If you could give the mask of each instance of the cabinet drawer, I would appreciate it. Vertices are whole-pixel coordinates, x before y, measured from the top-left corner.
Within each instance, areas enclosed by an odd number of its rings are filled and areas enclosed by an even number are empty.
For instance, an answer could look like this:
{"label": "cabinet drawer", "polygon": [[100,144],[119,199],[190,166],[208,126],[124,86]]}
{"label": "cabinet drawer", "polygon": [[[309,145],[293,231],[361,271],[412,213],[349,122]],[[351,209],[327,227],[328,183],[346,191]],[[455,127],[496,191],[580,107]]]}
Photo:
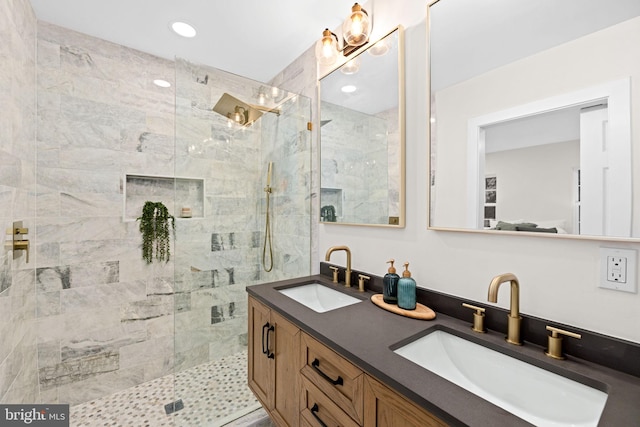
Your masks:
{"label": "cabinet drawer", "polygon": [[333,402],[360,425],[363,421],[363,371],[308,335],[303,333],[301,343],[303,368],[300,373],[313,384]]}
{"label": "cabinet drawer", "polygon": [[309,379],[302,377],[302,407],[301,416],[302,424],[317,427],[325,426],[328,427],[358,427],[359,425],[344,412],[322,391],[313,385]]}
{"label": "cabinet drawer", "polygon": [[417,406],[383,384],[371,377],[367,375],[365,379],[365,393],[364,402],[365,414],[364,427],[447,427],[447,424],[426,410]]}

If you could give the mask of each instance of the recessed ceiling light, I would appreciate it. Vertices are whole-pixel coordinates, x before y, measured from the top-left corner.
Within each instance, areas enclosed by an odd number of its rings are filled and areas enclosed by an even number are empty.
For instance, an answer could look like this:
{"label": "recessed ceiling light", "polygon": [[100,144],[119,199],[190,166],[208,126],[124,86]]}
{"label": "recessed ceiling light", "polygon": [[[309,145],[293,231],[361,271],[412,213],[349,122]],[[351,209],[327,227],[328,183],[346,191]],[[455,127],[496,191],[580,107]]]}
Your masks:
{"label": "recessed ceiling light", "polygon": [[346,85],[341,88],[341,91],[344,93],[352,93],[356,91],[357,90],[356,86],[352,85]]}
{"label": "recessed ceiling light", "polygon": [[189,38],[195,37],[196,33],[195,28],[191,25],[187,23],[179,21],[171,22],[171,27],[174,32],[179,35],[184,37]]}
{"label": "recessed ceiling light", "polygon": [[161,79],[156,79],[152,81],[157,86],[163,88],[167,88],[171,86],[171,83],[165,80]]}

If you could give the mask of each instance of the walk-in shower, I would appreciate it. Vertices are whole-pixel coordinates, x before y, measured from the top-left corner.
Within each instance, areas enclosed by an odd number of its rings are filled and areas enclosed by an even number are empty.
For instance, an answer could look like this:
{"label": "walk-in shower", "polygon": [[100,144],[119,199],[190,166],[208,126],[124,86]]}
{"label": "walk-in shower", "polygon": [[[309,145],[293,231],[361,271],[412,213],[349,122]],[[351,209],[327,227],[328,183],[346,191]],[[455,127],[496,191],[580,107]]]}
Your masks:
{"label": "walk-in shower", "polygon": [[[230,412],[257,406],[246,385],[247,307],[246,287],[266,281],[306,275],[310,273],[310,164],[309,99],[241,77],[179,59],[170,61],[32,19],[18,19],[15,33],[33,37],[15,52],[0,48],[9,60],[10,85],[0,81],[0,89],[17,97],[9,99],[11,122],[21,130],[15,151],[2,154],[4,163],[18,173],[7,175],[2,192],[6,201],[3,219],[24,221],[32,247],[29,264],[2,253],[0,270],[0,401],[14,403],[71,404],[71,425],[172,426],[214,426],[235,417]],[[175,218],[175,238],[172,242],[170,262],[143,261],[137,219],[146,200],[163,203]],[[267,273],[261,266],[265,211],[264,179],[269,160],[277,159],[277,180],[272,180],[270,198],[273,268]],[[212,109],[225,93],[249,106],[245,123],[233,123]],[[169,88],[158,88],[151,81],[160,76],[174,84]],[[252,107],[261,113],[259,120],[250,116]],[[244,105],[233,102],[241,115]]]}

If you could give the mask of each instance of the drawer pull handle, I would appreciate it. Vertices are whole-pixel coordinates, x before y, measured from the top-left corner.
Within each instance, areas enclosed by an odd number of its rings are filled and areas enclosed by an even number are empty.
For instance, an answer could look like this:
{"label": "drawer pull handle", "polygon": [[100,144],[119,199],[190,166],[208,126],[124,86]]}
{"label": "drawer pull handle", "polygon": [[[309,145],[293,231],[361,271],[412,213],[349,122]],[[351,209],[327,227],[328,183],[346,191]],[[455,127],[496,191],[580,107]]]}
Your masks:
{"label": "drawer pull handle", "polygon": [[273,332],[275,330],[275,326],[274,325],[270,325],[267,330],[266,333],[267,338],[266,341],[266,353],[268,358],[270,359],[274,359],[275,357],[274,353],[269,351],[269,346],[270,348],[269,341],[269,332]]}
{"label": "drawer pull handle", "polygon": [[264,324],[262,328],[262,334],[261,338],[262,352],[263,354],[267,354],[268,350],[269,349],[265,349],[265,331],[268,327],[269,329],[269,322],[268,322]]}
{"label": "drawer pull handle", "polygon": [[327,427],[327,426],[320,418],[317,414],[317,412],[320,410],[316,402],[311,409],[311,413],[318,422],[322,427]]}
{"label": "drawer pull handle", "polygon": [[316,357],[312,363],[312,367],[326,380],[334,385],[343,385],[343,379],[340,375],[335,381],[319,369],[320,362]]}

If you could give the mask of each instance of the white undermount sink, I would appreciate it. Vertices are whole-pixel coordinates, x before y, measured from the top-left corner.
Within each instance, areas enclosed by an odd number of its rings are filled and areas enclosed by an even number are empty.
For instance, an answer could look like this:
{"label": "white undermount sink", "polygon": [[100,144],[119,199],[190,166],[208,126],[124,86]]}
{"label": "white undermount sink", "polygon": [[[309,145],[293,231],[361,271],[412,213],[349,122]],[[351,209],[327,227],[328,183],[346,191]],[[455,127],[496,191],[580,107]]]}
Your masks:
{"label": "white undermount sink", "polygon": [[363,301],[318,283],[307,284],[278,290],[282,294],[308,307],[317,312],[321,313],[350,305]]}
{"label": "white undermount sink", "polygon": [[407,359],[529,422],[537,426],[576,426],[584,427],[597,425],[608,395],[601,391],[485,347],[441,330],[437,330],[393,351]]}

